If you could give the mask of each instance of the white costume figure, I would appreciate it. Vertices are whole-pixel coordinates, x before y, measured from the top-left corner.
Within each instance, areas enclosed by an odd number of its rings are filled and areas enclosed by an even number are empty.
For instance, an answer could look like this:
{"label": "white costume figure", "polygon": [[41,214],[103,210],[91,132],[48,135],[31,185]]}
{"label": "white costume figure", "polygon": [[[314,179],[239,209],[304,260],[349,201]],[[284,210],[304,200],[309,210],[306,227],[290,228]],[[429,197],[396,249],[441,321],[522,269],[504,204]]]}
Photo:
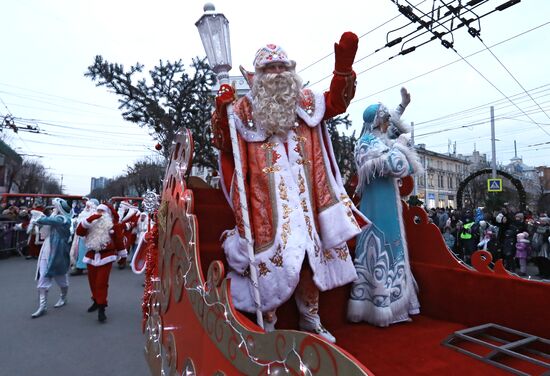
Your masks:
{"label": "white costume figure", "polygon": [[[416,291],[417,287],[410,268],[398,183],[399,178],[418,173],[422,168],[413,149],[408,145],[407,128],[399,119],[411,99],[408,92],[402,87],[402,102],[396,110],[391,112],[382,104],[371,105],[363,112],[364,127],[355,151],[355,157],[359,178],[357,193],[361,195],[360,211],[372,221],[372,226],[364,230],[357,238],[354,262],[359,278],[352,286],[351,296],[348,305],[348,319],[353,322],[366,321],[374,325],[384,327],[396,322],[407,321],[410,315],[419,313],[419,304]],[[390,139],[387,132],[391,125],[395,131],[393,135],[401,133],[396,140]]]}
{"label": "white costume figure", "polygon": [[48,291],[52,284],[52,280],[55,280],[61,291],[61,295],[59,301],[54,305],[55,309],[66,305],[69,284],[68,281],[68,272],[70,264],[70,245],[69,241],[70,237],[70,208],[66,201],[56,197],[53,201],[54,209],[49,217],[38,211],[32,211],[33,218],[29,226],[42,226],[48,229],[48,234],[42,245],[37,264],[36,277],[38,281],[37,286],[39,293],[39,308],[32,314],[32,318],[36,318],[42,316],[47,311],[47,297]]}
{"label": "white costume figure", "polygon": [[[357,277],[346,242],[358,234],[367,221],[355,208],[344,189],[324,120],[345,112],[354,94],[355,73],[351,70],[359,39],[352,33],[344,33],[339,43],[335,45],[336,64],[330,91],[321,94],[302,89],[301,80],[294,71],[295,62],[290,60],[280,46],[269,44],[259,50],[254,61],[256,72],[252,80],[251,91],[235,103],[235,118],[248,202],[255,257],[254,266],[258,272],[261,306],[266,330],[273,330],[276,320],[275,310],[294,294],[300,316],[300,329],[317,333],[333,343],[336,339],[322,326],[318,312],[319,290],[324,291],[353,282]],[[231,166],[233,158],[224,105],[232,101],[234,93],[229,85],[222,85],[216,101],[216,111],[213,116],[214,143],[221,151],[221,167],[223,186],[236,218],[237,227],[223,235],[223,247],[230,267],[231,291],[233,302],[237,308],[249,312],[255,312],[247,249],[235,173]]]}

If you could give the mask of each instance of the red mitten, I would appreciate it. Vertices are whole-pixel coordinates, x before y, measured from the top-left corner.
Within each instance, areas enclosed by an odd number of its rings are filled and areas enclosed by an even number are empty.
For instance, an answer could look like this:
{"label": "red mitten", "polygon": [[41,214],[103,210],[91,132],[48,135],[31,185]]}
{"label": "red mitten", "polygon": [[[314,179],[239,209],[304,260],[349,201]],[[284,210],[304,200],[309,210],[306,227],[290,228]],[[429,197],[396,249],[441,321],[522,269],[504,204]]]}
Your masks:
{"label": "red mitten", "polygon": [[216,110],[220,115],[225,114],[225,109],[227,105],[232,103],[236,99],[235,91],[231,85],[226,84],[222,84],[216,96]]}
{"label": "red mitten", "polygon": [[351,32],[343,33],[339,42],[334,44],[335,58],[335,73],[347,74],[352,72],[352,65],[354,61],[358,46],[358,39],[357,35]]}
{"label": "red mitten", "polygon": [[94,214],[90,216],[85,220],[90,223],[97,219],[101,218],[101,216],[103,215],[95,213],[97,214]]}

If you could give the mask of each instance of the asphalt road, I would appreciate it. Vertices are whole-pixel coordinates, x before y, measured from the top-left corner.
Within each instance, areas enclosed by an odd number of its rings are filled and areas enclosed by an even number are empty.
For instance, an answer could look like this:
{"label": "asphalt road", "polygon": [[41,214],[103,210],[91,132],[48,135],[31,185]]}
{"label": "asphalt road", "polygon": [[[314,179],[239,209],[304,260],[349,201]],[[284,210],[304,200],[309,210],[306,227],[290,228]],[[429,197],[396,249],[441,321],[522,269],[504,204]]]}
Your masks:
{"label": "asphalt road", "polygon": [[86,312],[91,303],[89,289],[86,275],[72,276],[69,282],[68,304],[60,308],[52,308],[59,296],[59,289],[55,283],[49,292],[47,315],[31,320],[31,314],[38,308],[38,296],[34,276],[37,260],[29,260],[16,256],[12,256],[6,259],[0,259],[0,376],[75,376],[102,375],[133,376],[150,375],[143,351],[145,342],[141,329],[141,304],[143,275],[134,275],[129,268],[121,270],[114,267],[111,273],[109,292],[109,305],[106,310],[107,320],[104,324],[97,322],[97,312],[91,313]]}

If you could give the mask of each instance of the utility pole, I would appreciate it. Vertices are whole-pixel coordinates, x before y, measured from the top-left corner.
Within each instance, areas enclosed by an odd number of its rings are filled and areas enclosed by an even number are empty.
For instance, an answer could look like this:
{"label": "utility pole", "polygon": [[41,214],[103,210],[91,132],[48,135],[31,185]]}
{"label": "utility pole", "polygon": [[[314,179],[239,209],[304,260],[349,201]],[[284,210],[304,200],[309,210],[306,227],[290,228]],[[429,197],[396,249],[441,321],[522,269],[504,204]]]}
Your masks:
{"label": "utility pole", "polygon": [[495,136],[495,128],[494,111],[494,107],[492,106],[490,107],[491,125],[491,134],[492,156],[492,178],[495,179],[497,175],[496,172],[496,157]]}

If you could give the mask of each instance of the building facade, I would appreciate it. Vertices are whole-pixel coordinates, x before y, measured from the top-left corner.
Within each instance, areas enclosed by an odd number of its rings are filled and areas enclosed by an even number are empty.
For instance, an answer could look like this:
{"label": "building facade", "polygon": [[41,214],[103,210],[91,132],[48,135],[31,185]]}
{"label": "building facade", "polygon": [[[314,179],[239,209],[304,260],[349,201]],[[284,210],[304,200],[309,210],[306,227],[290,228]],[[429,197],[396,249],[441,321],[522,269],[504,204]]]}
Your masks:
{"label": "building facade", "polygon": [[6,193],[13,192],[15,187],[14,188],[13,180],[16,172],[21,166],[23,161],[21,156],[11,148],[11,147],[1,140],[0,141],[0,193]]}
{"label": "building facade", "polygon": [[426,208],[430,209],[438,207],[445,208],[456,208],[456,194],[461,181],[469,174],[469,168],[470,162],[464,158],[451,155],[434,152],[426,149],[424,144],[417,144],[415,148],[419,157],[420,161],[424,168],[424,174],[420,176],[415,176],[415,192],[419,199],[423,201]]}
{"label": "building facade", "polygon": [[101,177],[97,178],[93,177],[91,179],[91,187],[90,192],[95,191],[93,190],[98,189],[105,188],[107,184],[109,179],[105,177]]}

